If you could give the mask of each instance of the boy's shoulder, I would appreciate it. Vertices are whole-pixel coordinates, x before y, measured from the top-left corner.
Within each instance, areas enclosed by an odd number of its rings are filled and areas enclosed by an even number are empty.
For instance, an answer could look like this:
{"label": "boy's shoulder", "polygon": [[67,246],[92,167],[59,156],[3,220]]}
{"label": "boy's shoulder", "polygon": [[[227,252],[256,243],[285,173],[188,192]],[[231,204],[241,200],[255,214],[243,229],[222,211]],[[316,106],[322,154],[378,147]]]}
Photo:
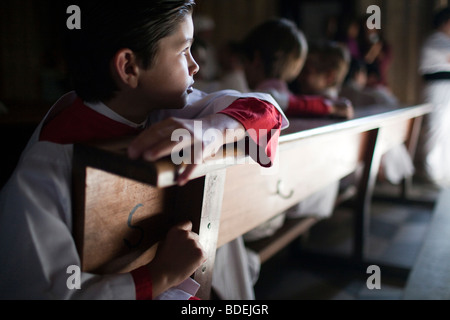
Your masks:
{"label": "boy's shoulder", "polygon": [[117,121],[87,106],[81,98],[77,98],[70,103],[64,106],[55,105],[50,114],[45,120],[39,135],[39,141],[46,141],[61,144],[69,144],[80,143],[95,140],[115,138],[127,135],[137,134],[138,130],[123,123]]}

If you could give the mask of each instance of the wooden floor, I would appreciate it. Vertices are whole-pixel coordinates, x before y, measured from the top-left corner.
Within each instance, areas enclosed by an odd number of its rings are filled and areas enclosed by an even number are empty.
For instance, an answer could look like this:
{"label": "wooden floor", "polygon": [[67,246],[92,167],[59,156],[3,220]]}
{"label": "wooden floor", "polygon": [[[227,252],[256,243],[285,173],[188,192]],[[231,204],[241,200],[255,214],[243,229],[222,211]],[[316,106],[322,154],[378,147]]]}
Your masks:
{"label": "wooden floor", "polygon": [[[351,211],[344,206],[337,209],[332,218],[321,222],[313,227],[308,235],[270,259],[262,266],[259,279],[255,287],[256,297],[262,300],[400,300],[404,299],[406,279],[397,277],[385,272],[381,269],[381,279],[382,285],[380,290],[368,290],[366,283],[370,275],[359,270],[345,269],[331,263],[327,264],[310,263],[302,257],[301,252],[306,248],[313,251],[346,255],[351,249],[352,242],[351,235],[352,220]],[[426,184],[415,183],[412,192],[413,198],[425,200],[423,204],[419,202],[412,205],[407,203],[388,201],[385,196],[391,196],[396,192],[397,188],[386,183],[377,185],[375,192],[376,198],[372,205],[369,250],[369,259],[405,268],[411,268],[416,261],[433,217],[433,202],[437,199],[438,192],[436,188]],[[450,220],[447,227],[450,228]]]}

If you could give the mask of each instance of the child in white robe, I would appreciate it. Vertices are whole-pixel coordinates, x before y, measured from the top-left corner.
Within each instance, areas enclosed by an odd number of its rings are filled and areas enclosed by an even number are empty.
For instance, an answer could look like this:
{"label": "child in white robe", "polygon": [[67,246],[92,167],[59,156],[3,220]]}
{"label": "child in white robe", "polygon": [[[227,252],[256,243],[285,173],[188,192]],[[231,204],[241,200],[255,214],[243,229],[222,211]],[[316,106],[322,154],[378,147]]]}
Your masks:
{"label": "child in white robe", "polygon": [[[267,94],[242,94],[229,90],[208,96],[192,88],[194,76],[199,68],[190,52],[193,35],[192,10],[195,3],[191,0],[156,0],[151,2],[127,1],[126,6],[118,6],[107,1],[89,1],[80,3],[83,15],[82,31],[69,31],[69,64],[76,91],[63,96],[52,108],[35,131],[22,155],[15,171],[0,195],[0,292],[0,299],[194,299],[199,285],[189,277],[205,260],[197,235],[191,231],[192,225],[189,221],[173,227],[160,245],[155,258],[146,265],[128,273],[103,275],[81,272],[80,289],[76,290],[67,285],[69,266],[80,266],[80,261],[72,234],[72,211],[71,184],[73,145],[98,139],[115,138],[125,135],[138,135],[127,151],[131,159],[141,158],[152,161],[171,154],[174,146],[171,135],[175,129],[186,129],[193,135],[193,119],[202,120],[203,129],[214,128],[223,133],[228,129],[245,131],[249,129],[274,129],[279,131],[288,124],[276,102]],[[181,186],[188,182],[195,163],[186,166],[177,181]],[[271,158],[275,156],[276,150],[269,150],[277,144],[261,145]],[[202,153],[193,156],[202,161]],[[258,145],[260,137],[252,137]],[[222,142],[228,143],[225,133]],[[205,148],[208,142],[202,141]]]}
{"label": "child in white robe", "polygon": [[426,125],[427,130],[425,140],[425,168],[429,178],[438,186],[443,187],[450,187],[450,79],[450,8],[448,7],[437,12],[434,18],[434,32],[428,37],[423,45],[422,50],[419,71],[425,81],[425,85],[423,94],[425,102],[432,104],[433,110],[429,116]]}

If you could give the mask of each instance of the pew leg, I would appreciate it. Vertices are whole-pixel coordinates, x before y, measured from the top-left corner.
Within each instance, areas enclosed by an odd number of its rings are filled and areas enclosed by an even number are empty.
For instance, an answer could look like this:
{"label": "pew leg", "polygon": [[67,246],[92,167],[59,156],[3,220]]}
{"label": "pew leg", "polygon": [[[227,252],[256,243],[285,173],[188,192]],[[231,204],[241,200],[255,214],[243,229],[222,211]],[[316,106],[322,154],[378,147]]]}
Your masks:
{"label": "pew leg", "polygon": [[409,269],[379,262],[380,261],[372,261],[367,257],[368,251],[368,244],[370,228],[370,213],[372,198],[382,156],[382,151],[377,144],[379,129],[370,130],[368,137],[365,156],[363,160],[364,166],[362,174],[358,183],[358,190],[355,201],[352,208],[354,221],[353,228],[353,244],[352,251],[347,257],[340,254],[328,254],[309,252],[302,252],[302,258],[307,259],[316,263],[332,265],[334,267],[358,270],[362,274],[366,274],[368,266],[375,265],[380,267],[384,274],[392,276],[406,282],[409,273]]}
{"label": "pew leg", "polygon": [[201,300],[209,300],[211,296],[212,275],[214,266],[218,235],[220,223],[220,215],[222,207],[223,190],[224,190],[226,170],[219,170],[208,174],[203,177],[190,182],[184,187],[179,189],[177,195],[177,201],[175,201],[173,210],[177,213],[177,220],[191,220],[193,223],[193,230],[199,234],[199,240],[206,254],[207,260],[194,274],[193,278],[201,285],[197,295]]}

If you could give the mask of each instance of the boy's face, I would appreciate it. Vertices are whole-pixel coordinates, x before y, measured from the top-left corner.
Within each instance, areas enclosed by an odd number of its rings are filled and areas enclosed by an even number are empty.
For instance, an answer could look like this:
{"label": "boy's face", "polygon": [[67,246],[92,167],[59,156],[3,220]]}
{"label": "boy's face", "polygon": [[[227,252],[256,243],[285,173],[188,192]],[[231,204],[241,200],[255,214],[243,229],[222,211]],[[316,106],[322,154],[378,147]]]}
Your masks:
{"label": "boy's face", "polygon": [[298,79],[302,93],[305,94],[319,94],[325,90],[329,88],[329,82],[328,75],[322,72],[318,72],[314,67],[307,63],[301,72]]}
{"label": "boy's face", "polygon": [[289,59],[289,63],[286,65],[286,69],[284,73],[283,73],[281,77],[283,81],[290,82],[294,80],[294,79],[298,77],[300,73],[304,66],[305,60],[304,56],[297,58],[292,57]]}
{"label": "boy's face", "polygon": [[194,29],[191,15],[187,15],[173,34],[160,40],[158,50],[152,67],[147,70],[143,70],[140,80],[139,88],[145,103],[148,103],[151,109],[174,109],[183,108],[187,103],[188,96],[192,91],[192,87],[194,83],[193,76],[198,72],[199,67],[193,58],[190,50],[193,40]]}

